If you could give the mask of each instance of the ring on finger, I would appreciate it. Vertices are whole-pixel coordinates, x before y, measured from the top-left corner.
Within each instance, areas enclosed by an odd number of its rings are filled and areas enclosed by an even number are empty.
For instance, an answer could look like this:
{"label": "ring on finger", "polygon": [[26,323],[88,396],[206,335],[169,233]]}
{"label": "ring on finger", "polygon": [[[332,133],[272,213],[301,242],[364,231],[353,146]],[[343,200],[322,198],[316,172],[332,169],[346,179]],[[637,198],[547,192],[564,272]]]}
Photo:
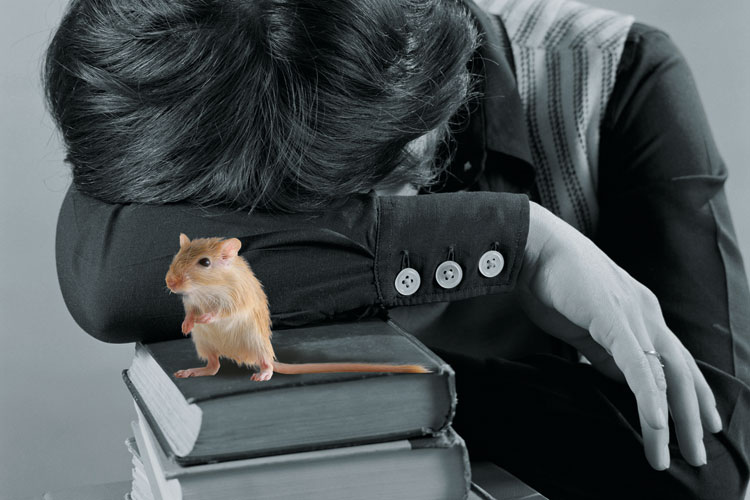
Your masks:
{"label": "ring on finger", "polygon": [[643,350],[644,354],[656,357],[660,364],[663,369],[665,366],[663,362],[663,358],[662,358],[661,354],[654,350]]}

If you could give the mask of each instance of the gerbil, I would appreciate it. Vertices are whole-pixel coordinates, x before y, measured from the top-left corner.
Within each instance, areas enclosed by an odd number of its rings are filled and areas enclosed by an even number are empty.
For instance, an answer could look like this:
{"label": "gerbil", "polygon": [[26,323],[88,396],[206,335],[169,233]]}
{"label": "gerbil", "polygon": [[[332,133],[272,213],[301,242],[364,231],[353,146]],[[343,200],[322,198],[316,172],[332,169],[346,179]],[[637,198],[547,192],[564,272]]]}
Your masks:
{"label": "gerbil", "polygon": [[198,356],[207,362],[206,366],[177,371],[174,375],[179,378],[216,375],[220,366],[219,357],[226,357],[241,365],[257,366],[261,370],[252,375],[252,380],[261,381],[269,380],[274,372],[288,374],[339,372],[379,372],[428,373],[424,367],[417,365],[402,365],[347,363],[321,363],[289,364],[277,362],[271,342],[271,321],[267,298],[261,284],[244,258],[237,254],[242,244],[238,239],[198,238],[191,241],[185,234],[180,234],[180,249],[173,259],[166,277],[166,284],[170,291],[181,294],[186,314],[182,326],[184,336],[191,332]]}

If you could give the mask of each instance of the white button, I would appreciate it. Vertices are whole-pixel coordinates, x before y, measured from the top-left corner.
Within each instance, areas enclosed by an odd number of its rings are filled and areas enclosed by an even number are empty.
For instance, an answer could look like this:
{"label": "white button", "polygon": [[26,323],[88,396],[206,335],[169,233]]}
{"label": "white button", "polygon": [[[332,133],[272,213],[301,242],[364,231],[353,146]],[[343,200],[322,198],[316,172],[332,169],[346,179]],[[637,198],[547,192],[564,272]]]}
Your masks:
{"label": "white button", "polygon": [[397,276],[395,282],[395,288],[401,295],[408,296],[412,295],[419,289],[421,282],[420,276],[416,270],[412,268],[404,268]]}
{"label": "white button", "polygon": [[504,259],[501,253],[494,250],[491,250],[484,253],[479,260],[479,271],[484,277],[491,278],[497,276],[502,270],[504,266]]}
{"label": "white button", "polygon": [[451,289],[457,286],[461,282],[463,274],[462,270],[459,264],[453,261],[445,261],[437,267],[435,276],[438,283],[442,288]]}

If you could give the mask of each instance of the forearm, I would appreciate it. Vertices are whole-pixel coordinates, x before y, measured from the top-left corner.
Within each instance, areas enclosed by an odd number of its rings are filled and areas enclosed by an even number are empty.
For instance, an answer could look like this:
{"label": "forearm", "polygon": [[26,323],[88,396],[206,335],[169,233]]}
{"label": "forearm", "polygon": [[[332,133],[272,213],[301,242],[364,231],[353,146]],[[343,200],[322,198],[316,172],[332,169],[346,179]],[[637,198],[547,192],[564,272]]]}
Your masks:
{"label": "forearm", "polygon": [[[185,205],[154,206],[105,204],[70,190],[61,209],[57,238],[57,260],[61,289],[71,314],[85,331],[108,342],[155,341],[179,336],[184,315],[180,299],[169,294],[163,279],[177,248],[180,231],[192,237],[210,236],[237,237],[242,241],[242,255],[247,259],[268,293],[274,327],[286,327],[396,306],[443,301],[503,292],[513,289],[520,266],[528,227],[528,200],[524,196],[493,193],[462,193],[408,197],[360,197],[318,216],[231,212],[219,209],[203,210]],[[444,289],[435,282],[435,269],[448,258],[452,248],[454,258],[464,270],[463,280],[453,289]],[[422,276],[422,284],[414,295],[404,296],[395,289],[395,280],[403,265],[405,252],[409,255],[409,265]],[[483,277],[478,270],[480,255],[496,246],[506,259],[502,272],[494,278]]]}

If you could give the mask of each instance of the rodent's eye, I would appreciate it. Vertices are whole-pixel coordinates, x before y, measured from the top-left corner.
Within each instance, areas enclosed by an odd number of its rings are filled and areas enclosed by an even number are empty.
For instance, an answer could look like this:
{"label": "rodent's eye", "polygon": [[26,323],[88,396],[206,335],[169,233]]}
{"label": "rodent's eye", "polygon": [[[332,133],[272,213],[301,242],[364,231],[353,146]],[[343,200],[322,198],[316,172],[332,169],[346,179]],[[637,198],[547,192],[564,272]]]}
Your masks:
{"label": "rodent's eye", "polygon": [[198,262],[201,266],[208,267],[209,267],[211,263],[209,259],[207,258],[203,258],[198,261]]}

